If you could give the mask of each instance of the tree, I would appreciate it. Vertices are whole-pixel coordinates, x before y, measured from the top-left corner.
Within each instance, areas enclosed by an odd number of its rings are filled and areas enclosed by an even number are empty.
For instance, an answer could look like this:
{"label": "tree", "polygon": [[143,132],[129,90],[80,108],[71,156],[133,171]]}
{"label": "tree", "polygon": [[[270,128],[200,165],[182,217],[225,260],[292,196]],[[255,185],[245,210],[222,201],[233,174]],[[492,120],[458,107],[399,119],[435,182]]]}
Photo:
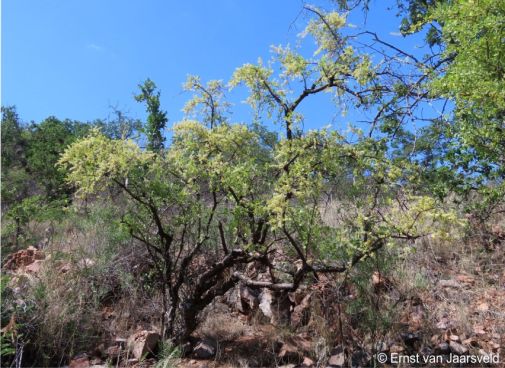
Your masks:
{"label": "tree", "polygon": [[136,95],[135,98],[138,102],[145,102],[148,114],[147,123],[144,129],[148,142],[147,149],[157,152],[163,149],[165,139],[163,135],[163,131],[168,121],[166,116],[166,112],[162,111],[160,107],[160,92],[156,90],[157,88],[154,82],[148,79],[143,84],[139,84],[140,94]]}
{"label": "tree", "polygon": [[466,1],[440,5],[432,10],[431,19],[444,25],[442,34],[445,46],[444,55],[453,57],[453,61],[433,83],[433,91],[447,96],[454,100],[456,105],[455,116],[457,133],[464,145],[472,148],[483,165],[495,165],[505,179],[505,124],[505,48],[503,42],[505,35],[505,3],[497,1]]}
{"label": "tree", "polygon": [[124,112],[120,110],[116,107],[111,107],[112,111],[112,118],[108,118],[107,120],[97,120],[92,123],[92,126],[100,128],[103,133],[107,136],[113,139],[128,139],[132,138],[142,130],[142,123],[139,119],[135,119],[130,117]]}
{"label": "tree", "polygon": [[484,218],[501,209],[505,196],[504,180],[505,176],[505,81],[505,49],[503,45],[505,34],[505,6],[503,2],[488,0],[481,1],[467,0],[454,2],[448,1],[414,1],[410,2],[411,21],[408,28],[408,32],[415,32],[429,26],[428,38],[436,41],[430,43],[439,45],[441,51],[432,53],[429,57],[442,67],[437,70],[430,70],[427,87],[430,95],[444,98],[455,107],[438,120],[434,119],[431,125],[424,130],[427,136],[435,132],[443,138],[444,144],[440,146],[441,138],[431,142],[433,147],[438,146],[438,154],[434,162],[438,169],[433,172],[443,173],[440,183],[448,188],[445,192],[455,191],[465,196],[476,191],[480,193],[477,206]]}
{"label": "tree", "polygon": [[30,181],[28,176],[26,155],[27,141],[27,137],[16,111],[15,107],[2,107],[1,136],[2,190],[2,214],[14,203],[21,200],[30,194]]}
{"label": "tree", "polygon": [[[389,111],[381,117],[390,120],[392,130],[398,138],[402,135],[402,139],[395,142],[398,148],[397,153],[407,154],[429,169],[421,182],[427,189],[442,197],[455,192],[468,199],[475,192],[479,193],[477,202],[470,201],[485,219],[494,212],[501,211],[505,196],[505,150],[504,118],[505,114],[504,55],[503,39],[505,35],[505,7],[503,2],[467,0],[458,1],[436,0],[397,0],[399,12],[404,16],[401,29],[405,36],[415,33],[424,32],[428,46],[425,57],[417,58],[373,36],[377,42],[403,54],[404,60],[399,66],[400,73],[390,74],[398,79],[409,66],[408,59],[415,62],[408,76],[420,75],[417,81],[406,83],[402,82],[394,87],[396,93],[393,98],[379,103],[380,111]],[[401,124],[396,124],[405,118],[425,124],[417,134],[404,130]],[[415,91],[418,97],[404,109],[398,108],[396,102],[405,95],[405,91]],[[440,106],[441,112],[428,117],[418,115],[426,105],[426,101]],[[357,0],[353,2],[337,1],[343,8],[352,8],[362,4],[365,9],[369,4],[368,0]]]}
{"label": "tree", "polygon": [[[145,244],[157,269],[165,305],[162,315],[164,322],[164,333],[180,342],[185,340],[197,326],[199,313],[216,297],[223,294],[240,281],[252,287],[266,287],[278,292],[294,291],[307,277],[312,278],[323,272],[342,272],[394,239],[413,239],[422,234],[416,224],[442,216],[434,200],[413,196],[404,190],[392,191],[391,180],[397,181],[400,168],[386,159],[382,153],[374,153],[369,141],[356,146],[345,144],[338,135],[322,132],[280,142],[274,151],[264,152],[257,135],[243,126],[226,124],[210,129],[190,120],[176,126],[173,144],[164,156],[142,151],[132,142],[111,140],[97,133],[72,145],[62,158],[61,163],[69,168],[69,180],[80,187],[81,194],[101,192],[106,185],[122,189],[129,203],[122,220],[132,237]],[[354,167],[354,185],[347,198],[341,195],[339,199],[347,208],[341,224],[330,224],[322,220],[321,210],[325,195],[332,192],[334,179],[347,172],[349,166]],[[271,275],[271,281],[257,281],[244,273],[245,265],[255,262],[261,264]],[[394,199],[404,203],[404,207],[384,210]],[[292,267],[276,260],[281,254]]]}
{"label": "tree", "polygon": [[58,199],[69,196],[72,192],[70,188],[65,185],[64,178],[65,174],[57,169],[56,164],[60,156],[67,147],[67,146],[80,137],[84,136],[89,129],[88,125],[80,122],[67,120],[62,121],[54,117],[49,117],[39,124],[35,124],[30,127],[30,138],[27,150],[27,164],[31,174],[44,194],[49,200]]}
{"label": "tree", "polygon": [[[164,303],[162,314],[164,335],[182,344],[196,328],[201,311],[215,299],[240,282],[254,288],[268,288],[279,293],[294,291],[303,283],[317,279],[319,274],[344,272],[364,258],[372,256],[379,249],[396,241],[410,241],[438,230],[432,223],[457,221],[455,215],[444,210],[434,198],[417,195],[413,184],[423,168],[405,159],[389,157],[388,139],[370,137],[356,129],[357,139],[351,142],[337,132],[324,130],[304,133],[298,124],[303,117],[297,110],[298,106],[312,95],[332,91],[339,97],[350,98],[363,108],[369,106],[375,92],[375,72],[368,57],[357,53],[339,33],[346,20],[338,14],[317,12],[317,17],[308,25],[306,33],[318,41],[317,60],[308,60],[288,48],[276,48],[275,59],[281,64],[276,79],[274,70],[261,65],[247,64],[237,69],[230,83],[233,87],[244,83],[251,91],[249,102],[257,109],[279,118],[285,132],[283,139],[265,144],[264,132],[241,125],[215,120],[215,109],[206,102],[219,101],[214,94],[220,91],[207,89],[211,95],[198,102],[204,104],[202,122],[187,120],[174,126],[173,143],[163,152],[142,150],[131,140],[112,140],[97,131],[74,144],[61,157],[60,165],[68,170],[68,181],[79,188],[79,194],[100,193],[108,186],[121,189],[127,202],[122,222],[133,237],[145,245],[156,268]],[[327,221],[324,216],[328,196],[337,199],[338,222]],[[259,280],[244,271],[252,262],[265,271],[269,280]],[[302,86],[297,90],[287,90],[287,81]]]}
{"label": "tree", "polygon": [[48,118],[39,124],[22,125],[17,115],[14,107],[2,108],[2,218],[3,222],[2,233],[2,240],[6,246],[12,245],[16,248],[21,245],[23,241],[32,241],[32,234],[27,230],[29,223],[35,220],[50,219],[56,215],[72,194],[72,190],[66,184],[64,180],[65,174],[57,169],[56,164],[61,154],[70,143],[86,134],[89,125],[78,122],[66,120],[61,121],[53,117]]}

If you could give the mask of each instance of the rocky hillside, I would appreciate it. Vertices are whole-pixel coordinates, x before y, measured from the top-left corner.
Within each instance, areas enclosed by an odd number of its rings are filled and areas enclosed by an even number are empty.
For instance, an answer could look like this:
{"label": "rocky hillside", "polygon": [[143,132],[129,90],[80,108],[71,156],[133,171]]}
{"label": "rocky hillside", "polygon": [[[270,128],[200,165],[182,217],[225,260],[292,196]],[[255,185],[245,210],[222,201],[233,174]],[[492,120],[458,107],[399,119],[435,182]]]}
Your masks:
{"label": "rocky hillside", "polygon": [[[399,356],[420,356],[422,360],[440,357],[449,362],[450,356],[492,358],[502,354],[505,341],[505,252],[505,229],[496,224],[489,234],[469,236],[463,242],[442,244],[420,243],[417,251],[390,264],[393,254],[384,255],[368,265],[375,270],[368,276],[369,269],[357,270],[340,277],[326,276],[287,295],[240,285],[207,307],[201,325],[191,338],[190,350],[183,357],[181,350],[162,343],[156,317],[145,303],[133,302],[125,289],[103,298],[87,318],[93,319],[95,337],[87,350],[72,352],[67,363],[70,367],[105,367],[110,365],[124,367],[246,367],[276,366],[283,367],[326,367],[371,366],[377,353],[385,353],[391,366]],[[86,258],[71,262],[50,247],[42,250],[31,247],[12,254],[5,260],[3,267],[9,277],[7,284],[8,295],[18,308],[28,309],[31,298],[43,282],[60,289],[61,299],[52,300],[48,310],[64,311],[66,301],[65,294],[76,288],[79,303],[88,303],[93,296],[88,290],[79,289],[79,276],[93,274],[99,260]],[[14,340],[18,332],[17,315],[13,313],[8,324],[1,329]],[[132,257],[128,266],[133,269],[150,266]],[[261,281],[261,269],[252,268],[248,272]],[[501,362],[490,366],[503,366]],[[440,366],[456,366],[448,363]]]}

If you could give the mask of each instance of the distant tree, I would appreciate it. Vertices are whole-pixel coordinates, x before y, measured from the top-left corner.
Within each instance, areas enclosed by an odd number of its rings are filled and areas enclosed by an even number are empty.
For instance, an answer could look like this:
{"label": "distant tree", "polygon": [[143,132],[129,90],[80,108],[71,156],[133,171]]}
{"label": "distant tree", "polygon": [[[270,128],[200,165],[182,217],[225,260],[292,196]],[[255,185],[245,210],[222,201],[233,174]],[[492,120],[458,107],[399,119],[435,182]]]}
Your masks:
{"label": "distant tree", "polygon": [[130,117],[124,112],[115,107],[112,107],[111,117],[105,120],[96,120],[90,125],[100,128],[103,133],[107,136],[113,139],[126,139],[133,138],[134,136],[142,131],[142,123],[139,119],[135,119]]}
{"label": "distant tree", "polygon": [[2,213],[14,203],[21,200],[29,195],[31,187],[30,178],[27,168],[27,162],[26,153],[28,142],[28,136],[26,130],[22,125],[14,106],[10,107],[2,107],[1,136],[2,190],[1,188],[2,204]]}
{"label": "distant tree", "polygon": [[7,247],[12,244],[16,248],[22,244],[22,240],[30,241],[32,235],[27,231],[27,227],[30,222],[43,218],[48,219],[62,208],[72,193],[72,189],[64,181],[65,174],[55,166],[60,156],[67,147],[78,138],[84,136],[90,127],[86,124],[67,120],[61,121],[53,117],[48,118],[39,124],[22,125],[14,107],[2,108],[2,240]]}
{"label": "distant tree", "polygon": [[89,125],[75,121],[66,120],[62,121],[54,117],[50,117],[38,124],[33,124],[30,128],[30,138],[27,150],[27,165],[34,180],[48,199],[57,199],[63,196],[68,196],[71,192],[70,188],[65,185],[64,178],[65,174],[57,169],[56,164],[60,156],[67,147],[78,138],[86,134],[89,128]]}
{"label": "distant tree", "polygon": [[168,121],[166,116],[166,112],[161,110],[160,105],[160,93],[152,80],[148,79],[142,84],[139,84],[140,93],[134,97],[139,102],[145,102],[148,114],[147,123],[144,129],[148,142],[147,149],[157,152],[164,148],[164,143],[165,139],[163,135],[163,131],[165,128]]}
{"label": "distant tree", "polygon": [[10,106],[8,107],[2,107],[1,111],[2,113],[1,131],[2,143],[2,166],[10,167],[10,165],[23,163],[23,150],[26,145],[25,138],[22,133],[23,131],[19,117],[14,106]]}

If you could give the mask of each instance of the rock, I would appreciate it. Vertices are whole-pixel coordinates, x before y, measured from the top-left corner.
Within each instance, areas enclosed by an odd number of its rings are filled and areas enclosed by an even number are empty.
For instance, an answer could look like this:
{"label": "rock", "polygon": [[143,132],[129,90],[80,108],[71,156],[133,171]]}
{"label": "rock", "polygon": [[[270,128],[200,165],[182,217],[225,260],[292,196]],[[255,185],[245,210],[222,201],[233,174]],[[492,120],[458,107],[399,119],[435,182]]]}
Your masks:
{"label": "rock", "polygon": [[473,329],[474,333],[478,335],[485,335],[486,333],[486,332],[483,328],[483,327],[479,325],[475,325]]}
{"label": "rock", "polygon": [[228,291],[221,299],[222,302],[230,308],[239,312],[243,314],[250,314],[250,312],[258,308],[259,302],[258,295],[259,297],[259,291],[243,285],[237,285],[237,286]]}
{"label": "rock", "polygon": [[480,303],[477,307],[477,310],[480,312],[487,312],[489,309],[489,305],[487,303],[483,302],[484,303]]}
{"label": "rock", "polygon": [[84,354],[84,355],[77,357],[73,358],[70,362],[69,364],[69,368],[89,368],[90,366],[90,362],[88,357]]}
{"label": "rock", "polygon": [[342,353],[339,354],[331,356],[328,362],[328,363],[330,366],[331,367],[343,367],[345,363],[345,355]]}
{"label": "rock", "polygon": [[95,357],[90,360],[90,365],[93,366],[98,366],[103,364],[104,363],[103,360],[97,357]]}
{"label": "rock", "polygon": [[4,264],[3,268],[7,270],[16,271],[33,263],[38,260],[40,261],[45,259],[45,256],[43,252],[38,250],[35,247],[31,246],[26,249],[21,250],[14,253],[8,256]]}
{"label": "rock", "polygon": [[459,343],[454,341],[450,341],[449,343],[449,347],[452,352],[456,354],[461,355],[466,354],[468,351],[468,349],[463,345]]}
{"label": "rock", "polygon": [[260,293],[259,298],[259,308],[262,312],[267,318],[272,318],[272,313],[273,315],[271,308],[273,298],[273,294],[271,290],[267,289],[265,289]]}
{"label": "rock", "polygon": [[237,290],[237,286],[229,290],[220,298],[217,299],[220,300],[227,305],[233,310],[237,310],[239,296],[239,292]]}
{"label": "rock", "polygon": [[460,337],[457,335],[452,334],[452,335],[449,336],[449,340],[453,341],[458,342],[460,341]]}
{"label": "rock", "polygon": [[301,301],[298,305],[295,306],[291,315],[291,327],[298,327],[306,325],[309,321],[310,317],[310,308],[311,294],[307,294]]}
{"label": "rock", "polygon": [[157,332],[153,331],[148,331],[144,330],[136,333],[130,336],[127,341],[127,345],[129,350],[136,359],[140,359],[145,356],[155,351],[159,341],[161,337]]}
{"label": "rock", "polygon": [[25,271],[28,273],[34,274],[38,274],[40,271],[44,261],[42,260],[35,260],[35,261],[25,267]]}
{"label": "rock", "polygon": [[436,325],[437,328],[443,330],[447,329],[448,327],[448,325],[446,321],[444,320],[440,320],[442,321],[439,321]]}
{"label": "rock", "polygon": [[280,341],[277,349],[274,350],[279,351],[278,356],[282,362],[291,363],[299,363],[303,361],[304,357],[310,354],[313,350],[312,344],[310,340],[306,334],[300,334],[287,337],[281,342]]}
{"label": "rock", "polygon": [[311,367],[315,365],[315,362],[311,359],[307,357],[304,357],[302,364],[303,367]]}
{"label": "rock", "polygon": [[240,312],[244,314],[248,314],[253,311],[257,309],[259,305],[258,295],[259,293],[255,290],[254,290],[249,287],[240,285],[238,290],[239,294],[237,308]]}
{"label": "rock", "polygon": [[197,343],[193,350],[194,357],[198,359],[210,359],[214,357],[216,353],[217,349],[217,344],[215,340],[208,338],[204,338]]}
{"label": "rock", "polygon": [[212,308],[212,313],[215,314],[230,314],[231,310],[229,306],[226,304],[216,300],[213,305]]}
{"label": "rock", "polygon": [[264,289],[259,296],[259,307],[263,314],[268,318],[270,318],[270,322],[274,325],[285,325],[289,323],[290,319],[290,314],[291,302],[289,298],[289,294],[286,292],[275,292],[268,289]]}
{"label": "rock", "polygon": [[340,347],[337,347],[332,350],[330,358],[328,362],[329,366],[334,367],[344,367],[345,361],[345,354],[343,348],[339,346]]}
{"label": "rock", "polygon": [[299,348],[296,345],[289,342],[284,342],[282,345],[278,354],[278,357],[284,362],[298,362],[302,360],[303,359],[303,355]]}
{"label": "rock", "polygon": [[475,283],[475,278],[471,276],[463,274],[461,274],[456,276],[456,280],[460,282],[465,284],[472,285]]}
{"label": "rock", "polygon": [[442,287],[455,288],[461,288],[461,286],[457,281],[453,280],[439,280],[438,283],[438,285]]}

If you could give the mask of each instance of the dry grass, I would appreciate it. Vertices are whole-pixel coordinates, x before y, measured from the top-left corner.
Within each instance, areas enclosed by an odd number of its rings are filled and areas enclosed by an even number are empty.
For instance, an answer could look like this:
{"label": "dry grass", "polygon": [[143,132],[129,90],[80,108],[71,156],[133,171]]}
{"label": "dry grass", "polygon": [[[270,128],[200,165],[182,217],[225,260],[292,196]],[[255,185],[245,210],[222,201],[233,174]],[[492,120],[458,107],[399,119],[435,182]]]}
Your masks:
{"label": "dry grass", "polygon": [[212,338],[220,343],[234,341],[238,338],[245,335],[253,333],[253,327],[249,326],[236,316],[231,315],[230,312],[218,312],[220,311],[213,312],[212,310],[208,312],[207,317],[198,329],[197,334],[203,336]]}

